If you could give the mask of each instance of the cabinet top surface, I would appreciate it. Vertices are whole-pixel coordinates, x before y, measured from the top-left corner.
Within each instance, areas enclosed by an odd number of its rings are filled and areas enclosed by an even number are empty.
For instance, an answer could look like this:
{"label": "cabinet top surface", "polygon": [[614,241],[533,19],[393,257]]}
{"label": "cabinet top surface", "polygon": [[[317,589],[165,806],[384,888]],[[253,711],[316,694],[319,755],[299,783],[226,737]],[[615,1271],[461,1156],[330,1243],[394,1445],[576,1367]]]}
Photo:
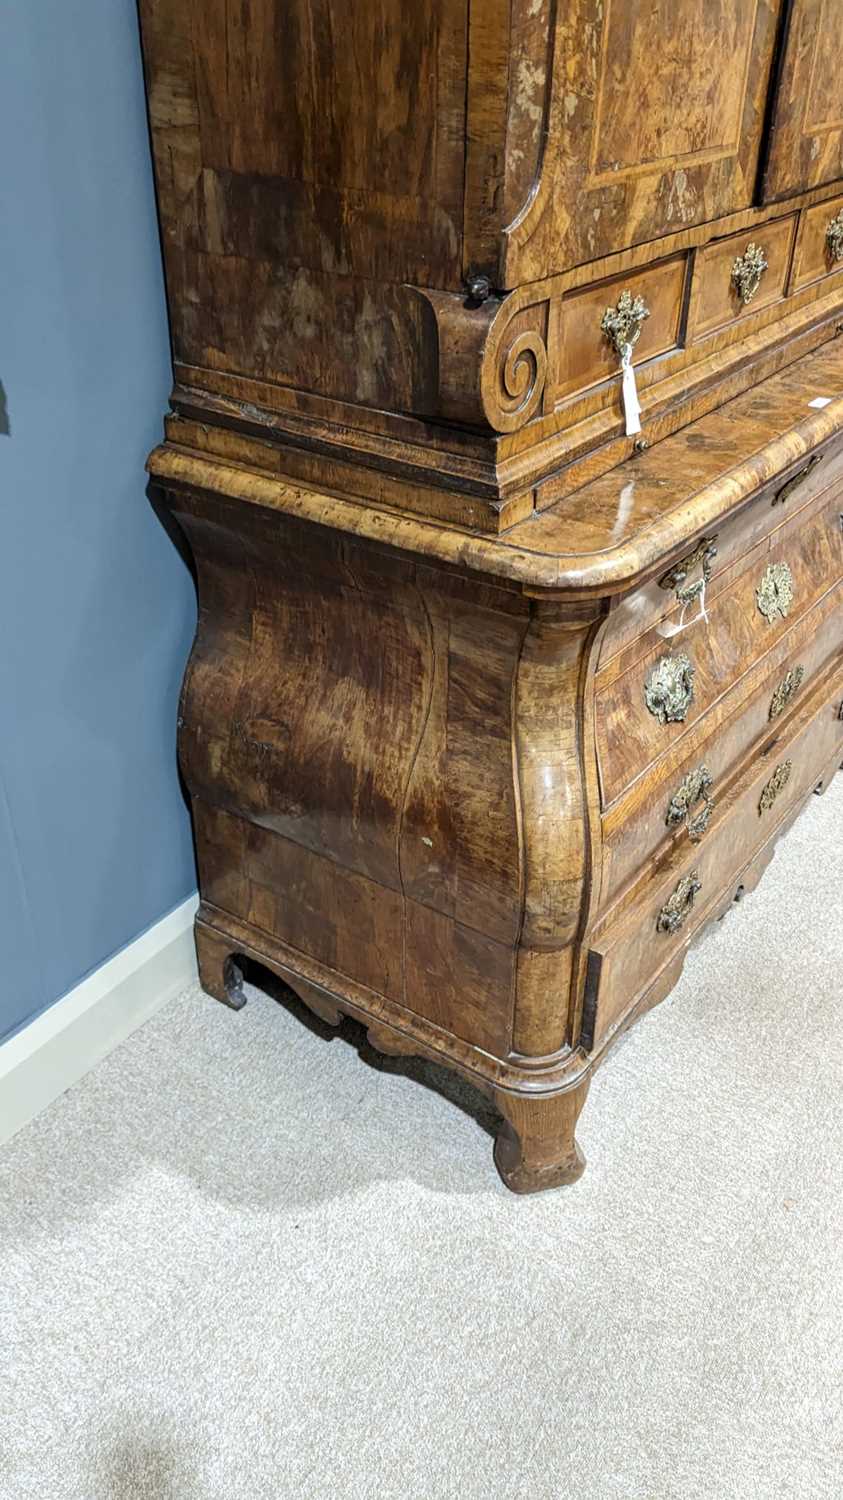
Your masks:
{"label": "cabinet top surface", "polygon": [[724,517],[806,454],[843,430],[843,344],[838,339],[583,487],[574,494],[495,537],[382,511],[166,445],[152,453],[150,473],[165,486],[206,489],[467,570],[536,590],[594,594],[623,590],[714,521]]}

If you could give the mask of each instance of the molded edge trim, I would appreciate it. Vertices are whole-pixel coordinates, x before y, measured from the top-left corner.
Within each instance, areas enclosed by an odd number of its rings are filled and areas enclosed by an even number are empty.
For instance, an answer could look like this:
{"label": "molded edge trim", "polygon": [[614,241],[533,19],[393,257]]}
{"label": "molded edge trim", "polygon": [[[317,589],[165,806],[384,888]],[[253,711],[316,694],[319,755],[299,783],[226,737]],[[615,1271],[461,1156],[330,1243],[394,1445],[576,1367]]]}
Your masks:
{"label": "molded edge trim", "polygon": [[771,439],[760,450],[658,518],[627,541],[598,553],[548,554],[515,546],[512,533],[491,537],[363,505],[165,443],[152,451],[146,470],[163,489],[200,491],[238,500],[471,571],[504,580],[531,591],[583,598],[629,590],[715,520],[722,521],[768,482],[843,430],[843,396],[836,396],[824,409],[806,412],[787,431]]}
{"label": "molded edge trim", "polygon": [[308,990],[318,990],[329,1005],[370,1028],[387,1028],[401,1039],[401,1053],[426,1057],[461,1074],[481,1089],[490,1087],[530,1097],[562,1093],[579,1086],[601,1054],[588,1058],[583,1051],[566,1048],[548,1057],[522,1056],[498,1057],[454,1035],[407,1008],[328,967],[325,963],[287,944],[251,924],[207,902],[202,902],[197,917],[197,929],[204,927],[236,958],[239,954],[271,970],[308,1005]]}

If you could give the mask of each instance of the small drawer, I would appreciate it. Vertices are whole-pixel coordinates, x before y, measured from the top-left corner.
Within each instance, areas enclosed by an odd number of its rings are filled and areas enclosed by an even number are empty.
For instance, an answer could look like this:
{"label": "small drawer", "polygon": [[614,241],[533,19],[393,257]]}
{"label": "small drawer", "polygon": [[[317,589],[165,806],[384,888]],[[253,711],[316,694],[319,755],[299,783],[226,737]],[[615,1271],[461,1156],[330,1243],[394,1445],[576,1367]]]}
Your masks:
{"label": "small drawer", "polygon": [[795,292],[843,269],[843,197],[815,205],[802,213],[795,248],[790,290]]}
{"label": "small drawer", "polygon": [[686,845],[658,866],[635,904],[606,922],[591,939],[583,1023],[585,1045],[593,1047],[657,984],[663,972],[675,963],[696,931],[722,908],[743,873],[805,797],[843,756],[843,726],[839,714],[840,695],[843,690],[843,668],[839,655],[790,725],[789,732],[765,745],[718,803],[704,842],[697,847]]}
{"label": "small drawer", "polygon": [[782,299],[785,294],[797,221],[795,214],[714,242],[698,252],[694,267],[689,318],[688,342],[695,341],[756,313]]}
{"label": "small drawer", "polygon": [[548,344],[559,351],[558,378],[546,393],[553,404],[618,375],[619,355],[601,325],[607,310],[622,307],[621,299],[627,292],[633,302],[640,296],[649,315],[641,323],[640,335],[634,346],[634,361],[637,369],[644,362],[677,347],[680,337],[688,256],[681,254],[633,272],[573,291],[552,304]]}
{"label": "small drawer", "polygon": [[733,564],[763,538],[776,530],[798,511],[804,511],[826,490],[840,491],[843,509],[843,446],[836,437],[833,442],[796,462],[763,487],[742,509],[686,546],[669,565],[664,565],[651,581],[619,601],[607,621],[600,647],[598,667],[602,670],[623,649],[665,617],[680,613],[683,595],[700,583],[707,572],[707,599],[714,601]]}
{"label": "small drawer", "polygon": [[843,582],[820,601],[784,638],[766,659],[744,676],[676,750],[662,760],[655,775],[642,777],[603,817],[603,872],[600,909],[605,912],[644,875],[653,860],[672,847],[706,842],[713,826],[712,815],[734,771],[754,745],[765,742],[785,730],[790,717],[812,693],[830,657],[836,653],[843,638]]}
{"label": "small drawer", "polygon": [[722,580],[724,586],[702,614],[699,600],[689,607],[689,622],[681,630],[673,620],[662,621],[618,655],[607,671],[599,673],[595,687],[595,727],[603,807],[609,806],[652,764],[668,753],[754,665],[769,653],[806,612],[843,577],[843,542],[839,497],[835,492],[806,519],[797,515],[741,558]]}

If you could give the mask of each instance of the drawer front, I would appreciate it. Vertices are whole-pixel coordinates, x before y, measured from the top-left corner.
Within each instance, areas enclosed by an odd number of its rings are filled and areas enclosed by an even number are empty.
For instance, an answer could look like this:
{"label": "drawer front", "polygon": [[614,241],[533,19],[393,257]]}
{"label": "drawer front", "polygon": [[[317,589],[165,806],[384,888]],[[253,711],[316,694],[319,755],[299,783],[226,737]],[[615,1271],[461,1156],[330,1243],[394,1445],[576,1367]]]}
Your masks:
{"label": "drawer front", "polygon": [[796,244],[790,290],[796,291],[843,270],[843,196],[833,200],[815,205],[802,213]]}
{"label": "drawer front", "polygon": [[753,762],[716,809],[704,844],[663,861],[638,904],[591,941],[584,1025],[588,1046],[600,1041],[659,978],[709,916],[721,906],[723,897],[789,814],[843,755],[843,722],[839,716],[843,688],[843,664],[839,656],[814,695],[792,723],[791,731],[771,743]]}
{"label": "drawer front", "polygon": [[817,497],[833,486],[839,487],[843,509],[843,444],[837,439],[801,459],[782,472],[735,515],[689,543],[653,580],[621,600],[607,620],[601,643],[598,670],[602,670],[624,648],[666,618],[678,619],[682,607],[680,595],[697,586],[707,572],[707,600],[715,600],[731,567],[754,546],[817,501]]}
{"label": "drawer front", "polygon": [[700,733],[688,735],[689,746],[683,753],[666,756],[656,775],[642,777],[603,819],[603,873],[600,908],[606,910],[653,859],[688,843],[703,844],[713,827],[713,810],[726,790],[733,771],[754,744],[764,744],[781,732],[798,706],[811,694],[830,657],[838,651],[843,640],[843,582],[794,627],[764,662],[742,678],[700,725]]}
{"label": "drawer front", "polygon": [[799,516],[743,558],[730,581],[706,611],[676,635],[665,635],[664,624],[637,641],[632,649],[643,654],[615,679],[596,686],[595,726],[603,807],[608,806],[650,765],[669,751],[758,660],[767,654],[810,607],[843,577],[843,540],[838,497],[834,496],[803,521]]}
{"label": "drawer front", "polygon": [[634,304],[640,298],[648,315],[640,321],[640,332],[634,345],[634,360],[637,368],[646,361],[675,347],[679,344],[688,258],[683,254],[660,262],[652,266],[575,291],[554,304],[551,315],[556,325],[549,333],[549,344],[559,351],[559,376],[547,393],[553,403],[605,381],[619,374],[619,355],[611,337],[602,326],[607,310],[617,315],[619,328],[639,326],[637,321],[630,325],[624,324],[625,295]]}
{"label": "drawer front", "polygon": [[688,342],[697,340],[728,326],[781,300],[785,295],[798,216],[791,215],[750,231],[746,231],[712,243],[697,254],[693,275],[688,334]]}

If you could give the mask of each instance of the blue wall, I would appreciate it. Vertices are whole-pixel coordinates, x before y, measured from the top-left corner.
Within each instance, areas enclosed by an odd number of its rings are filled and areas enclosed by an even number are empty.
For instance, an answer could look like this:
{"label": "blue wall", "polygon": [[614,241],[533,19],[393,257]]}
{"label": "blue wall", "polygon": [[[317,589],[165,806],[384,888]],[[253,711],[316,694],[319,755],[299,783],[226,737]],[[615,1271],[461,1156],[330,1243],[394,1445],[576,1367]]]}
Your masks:
{"label": "blue wall", "polygon": [[143,463],[159,437],[169,388],[169,350],[134,0],[2,2],[0,106],[4,120],[0,191],[0,364],[9,431],[0,443],[0,1038],[18,1028],[189,894],[196,884],[188,817],[177,778],[174,742],[178,690],[195,620],[195,596],[189,572],[148,504]]}

